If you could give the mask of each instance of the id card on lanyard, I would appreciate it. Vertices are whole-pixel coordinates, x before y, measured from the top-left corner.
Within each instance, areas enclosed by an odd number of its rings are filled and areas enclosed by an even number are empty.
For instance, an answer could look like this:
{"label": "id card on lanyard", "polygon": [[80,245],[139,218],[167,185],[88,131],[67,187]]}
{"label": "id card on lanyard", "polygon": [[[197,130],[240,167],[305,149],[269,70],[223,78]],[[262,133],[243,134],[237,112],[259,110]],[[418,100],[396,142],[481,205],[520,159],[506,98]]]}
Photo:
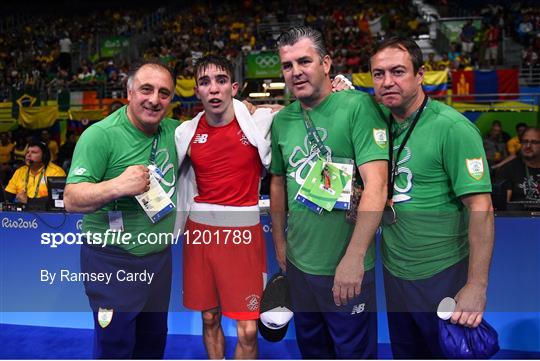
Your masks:
{"label": "id card on lanyard", "polygon": [[150,185],[149,190],[139,195],[135,196],[135,198],[152,223],[156,223],[172,211],[176,207],[160,184],[161,179],[163,179],[163,174],[156,164],[156,157],[160,131],[159,129],[158,132],[154,137],[151,150],[148,169],[149,169]]}
{"label": "id card on lanyard", "polygon": [[309,209],[319,214],[324,210],[330,211],[333,209],[349,209],[351,204],[352,184],[352,180],[354,173],[354,160],[345,158],[331,158],[322,140],[318,134],[307,112],[303,110],[304,123],[313,152],[314,151],[318,154],[318,159],[311,169],[295,197],[295,200],[305,206]]}
{"label": "id card on lanyard", "polygon": [[135,196],[136,199],[152,223],[156,223],[172,211],[176,207],[172,201],[160,184],[161,179],[163,179],[163,173],[156,164],[156,155],[160,132],[160,127],[157,133],[154,137],[148,166],[150,179],[150,187],[148,191],[142,194]]}

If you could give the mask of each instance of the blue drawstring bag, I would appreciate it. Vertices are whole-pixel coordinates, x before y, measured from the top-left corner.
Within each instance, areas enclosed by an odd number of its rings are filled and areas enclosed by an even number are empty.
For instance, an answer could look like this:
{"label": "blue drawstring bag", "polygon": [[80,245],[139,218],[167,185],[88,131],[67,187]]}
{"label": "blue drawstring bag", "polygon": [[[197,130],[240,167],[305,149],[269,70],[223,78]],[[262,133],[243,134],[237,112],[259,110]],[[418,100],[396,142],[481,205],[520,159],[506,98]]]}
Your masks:
{"label": "blue drawstring bag", "polygon": [[[452,324],[449,319],[455,306],[455,302],[452,298],[447,298],[442,301],[438,312],[439,318],[439,340],[440,346],[446,358],[451,359],[488,359],[493,356],[500,350],[498,340],[498,333],[487,321],[483,320],[478,327],[474,328],[467,327],[457,324]],[[443,302],[447,302],[444,307]]]}
{"label": "blue drawstring bag", "polygon": [[439,320],[439,340],[441,348],[448,359],[489,359],[499,351],[498,334],[496,330],[484,320],[475,328],[471,328],[456,324],[452,324],[449,320]]}

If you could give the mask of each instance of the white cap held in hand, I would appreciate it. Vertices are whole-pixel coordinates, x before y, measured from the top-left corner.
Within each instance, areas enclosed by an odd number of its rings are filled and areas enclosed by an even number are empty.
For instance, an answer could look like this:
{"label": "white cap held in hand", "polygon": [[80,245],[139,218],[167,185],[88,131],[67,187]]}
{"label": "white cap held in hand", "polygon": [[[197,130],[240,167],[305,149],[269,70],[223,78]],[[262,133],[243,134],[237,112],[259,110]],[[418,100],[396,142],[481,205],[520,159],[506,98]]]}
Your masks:
{"label": "white cap held in hand", "polygon": [[450,319],[453,313],[456,306],[456,302],[453,298],[449,297],[445,297],[439,304],[437,311],[437,316],[443,320],[447,320]]}

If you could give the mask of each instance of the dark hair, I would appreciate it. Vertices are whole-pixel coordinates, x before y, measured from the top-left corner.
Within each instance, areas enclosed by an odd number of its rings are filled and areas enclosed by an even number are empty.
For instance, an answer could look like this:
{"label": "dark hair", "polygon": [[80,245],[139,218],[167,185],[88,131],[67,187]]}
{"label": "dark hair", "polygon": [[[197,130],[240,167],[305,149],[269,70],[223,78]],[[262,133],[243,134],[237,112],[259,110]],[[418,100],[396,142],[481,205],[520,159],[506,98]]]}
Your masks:
{"label": "dark hair", "polygon": [[176,79],[173,74],[170,68],[159,61],[160,60],[152,59],[150,60],[135,62],[130,69],[128,73],[127,86],[129,90],[133,83],[134,78],[137,73],[142,67],[146,66],[150,66],[154,67],[159,68],[167,72],[170,76],[173,82],[173,88],[175,85]]}
{"label": "dark hair", "polygon": [[528,125],[525,123],[521,122],[517,124],[515,128],[517,130],[519,128],[524,127],[528,128]]}
{"label": "dark hair", "polygon": [[370,56],[370,60],[374,56],[379,52],[387,48],[395,48],[407,51],[410,55],[413,67],[414,73],[416,75],[423,64],[423,57],[421,49],[415,41],[409,38],[401,36],[392,36],[387,38],[376,44]]}
{"label": "dark hair", "polygon": [[45,142],[33,140],[28,143],[28,147],[38,147],[41,149],[42,153],[42,161],[46,168],[49,165],[51,158],[50,150]]}
{"label": "dark hair", "polygon": [[281,33],[276,42],[277,47],[278,49],[287,45],[291,46],[295,44],[299,41],[304,38],[308,38],[313,42],[315,49],[319,55],[322,60],[325,56],[329,54],[326,46],[324,38],[321,32],[313,28],[306,26],[296,26],[298,27],[293,27],[282,33]]}
{"label": "dark hair", "polygon": [[194,73],[196,82],[197,84],[199,74],[203,72],[213,65],[217,68],[226,72],[229,76],[232,82],[234,82],[234,67],[231,61],[224,57],[210,54],[202,57],[196,60],[194,67]]}

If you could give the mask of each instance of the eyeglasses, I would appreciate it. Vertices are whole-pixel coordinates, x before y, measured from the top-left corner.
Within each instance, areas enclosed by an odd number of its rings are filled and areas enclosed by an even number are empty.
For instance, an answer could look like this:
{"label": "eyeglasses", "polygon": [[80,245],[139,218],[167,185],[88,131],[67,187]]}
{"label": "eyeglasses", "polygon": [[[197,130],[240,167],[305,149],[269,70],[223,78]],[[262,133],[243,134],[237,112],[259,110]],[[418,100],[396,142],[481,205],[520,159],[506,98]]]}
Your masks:
{"label": "eyeglasses", "polygon": [[521,145],[528,145],[526,144],[535,145],[540,145],[540,140],[522,140],[520,141]]}

